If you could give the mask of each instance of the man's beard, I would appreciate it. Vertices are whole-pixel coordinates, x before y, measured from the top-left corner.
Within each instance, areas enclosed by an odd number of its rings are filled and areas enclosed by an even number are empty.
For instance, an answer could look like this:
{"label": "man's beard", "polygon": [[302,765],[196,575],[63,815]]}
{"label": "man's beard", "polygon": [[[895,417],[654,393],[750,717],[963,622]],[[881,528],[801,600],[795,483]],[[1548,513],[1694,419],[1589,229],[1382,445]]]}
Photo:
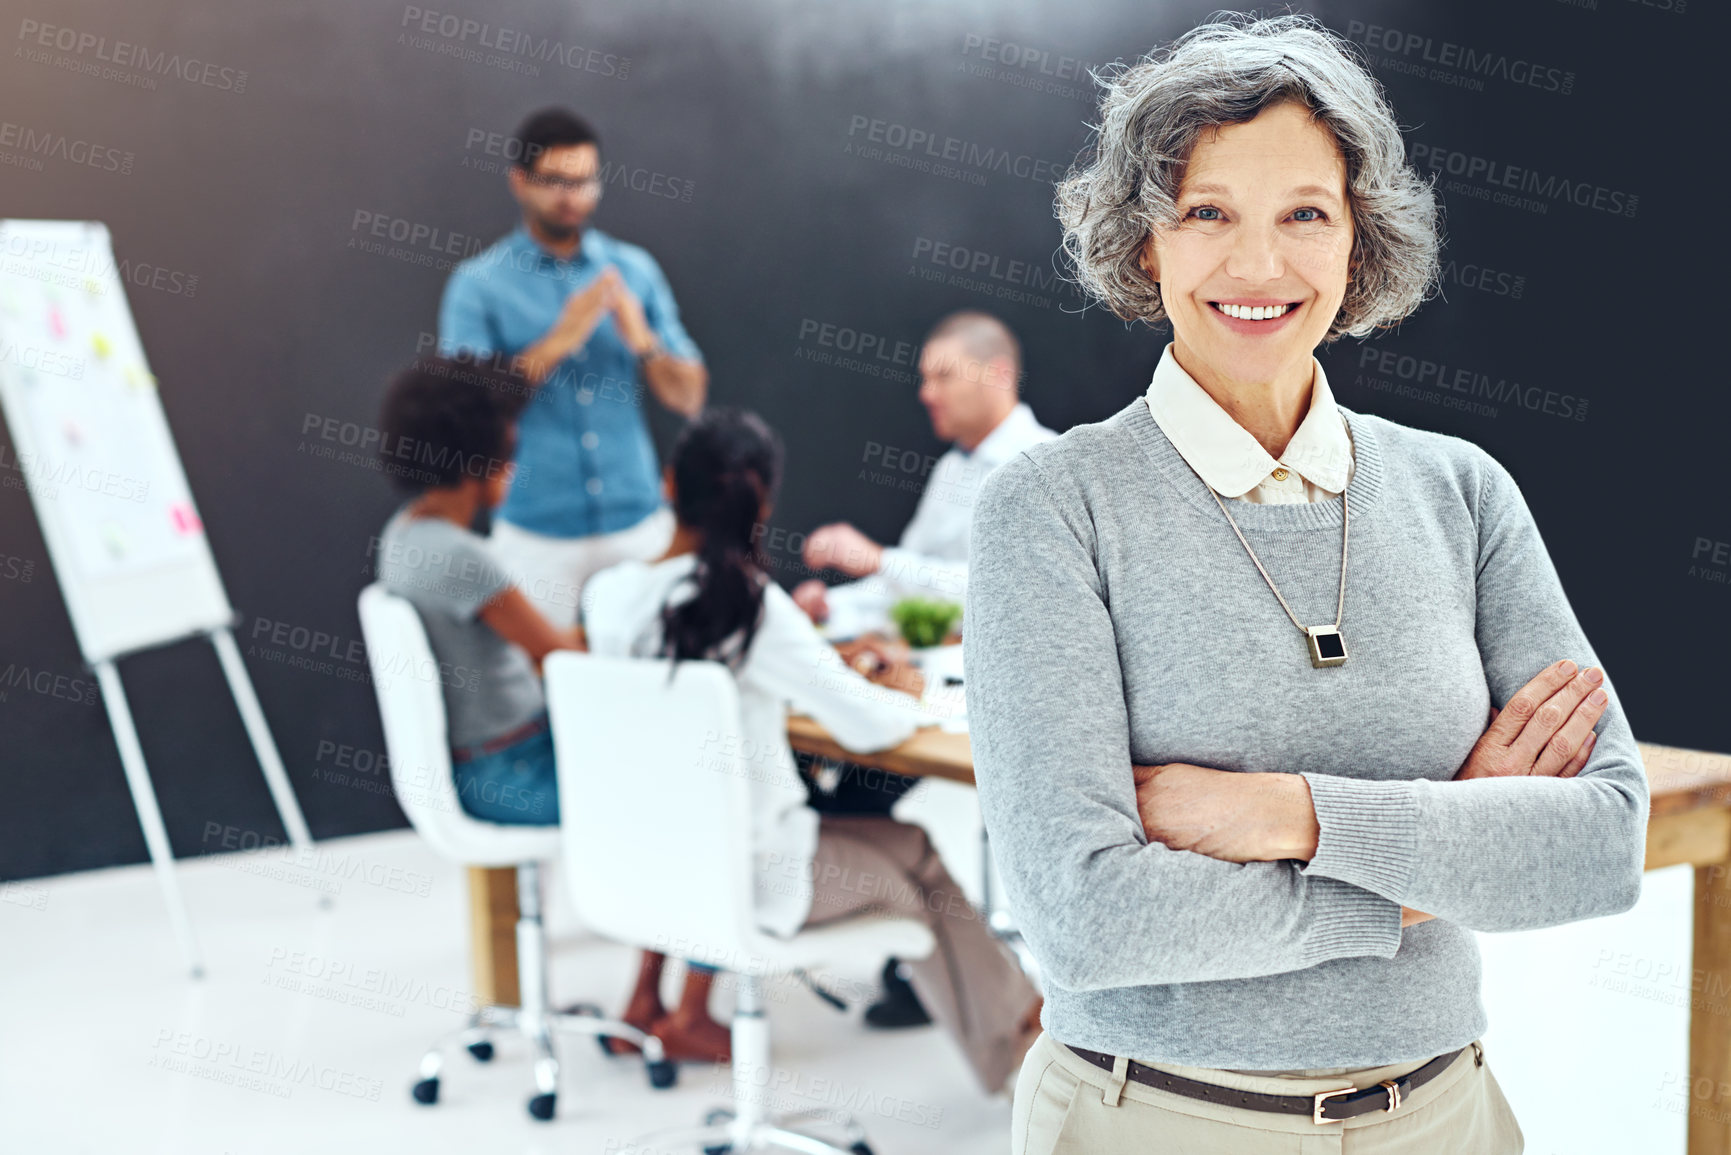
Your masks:
{"label": "man's beard", "polygon": [[540,217],[537,222],[543,232],[549,237],[562,241],[568,240],[578,235],[586,223],[586,219],[580,218],[576,223],[567,225],[555,219]]}

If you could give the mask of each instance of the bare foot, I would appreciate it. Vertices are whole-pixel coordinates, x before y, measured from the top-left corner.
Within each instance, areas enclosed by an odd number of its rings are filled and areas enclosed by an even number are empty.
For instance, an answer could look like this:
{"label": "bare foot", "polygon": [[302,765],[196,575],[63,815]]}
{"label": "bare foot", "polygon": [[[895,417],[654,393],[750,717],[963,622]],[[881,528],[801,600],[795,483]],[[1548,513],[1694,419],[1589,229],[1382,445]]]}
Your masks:
{"label": "bare foot", "polygon": [[[646,995],[641,991],[635,992],[621,1020],[647,1034],[652,1034],[654,1024],[665,1016],[665,1009],[658,996],[652,993]],[[625,1039],[609,1036],[606,1045],[610,1052],[617,1055],[639,1054],[640,1049],[636,1044]]]}
{"label": "bare foot", "polygon": [[706,1016],[697,1018],[677,1012],[657,1020],[651,1033],[661,1040],[667,1058],[677,1061],[727,1063],[731,1062],[731,1036],[729,1028]]}

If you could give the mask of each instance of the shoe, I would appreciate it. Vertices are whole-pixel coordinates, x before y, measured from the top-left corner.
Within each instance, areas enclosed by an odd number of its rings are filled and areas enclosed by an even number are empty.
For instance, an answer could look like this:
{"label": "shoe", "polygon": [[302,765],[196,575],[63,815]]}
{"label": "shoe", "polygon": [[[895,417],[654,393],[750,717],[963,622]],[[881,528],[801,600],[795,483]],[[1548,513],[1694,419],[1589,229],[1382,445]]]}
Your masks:
{"label": "shoe", "polygon": [[930,1024],[932,1019],[919,1000],[913,988],[899,973],[899,961],[893,958],[887,961],[882,976],[883,993],[879,999],[864,1011],[864,1022],[876,1029],[900,1029]]}

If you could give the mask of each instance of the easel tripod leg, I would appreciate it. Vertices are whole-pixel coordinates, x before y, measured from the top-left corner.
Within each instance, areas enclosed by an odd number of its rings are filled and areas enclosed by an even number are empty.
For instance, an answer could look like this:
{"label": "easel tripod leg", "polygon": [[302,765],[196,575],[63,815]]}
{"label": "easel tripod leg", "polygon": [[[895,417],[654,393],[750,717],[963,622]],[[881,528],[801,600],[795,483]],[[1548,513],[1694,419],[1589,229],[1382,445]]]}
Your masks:
{"label": "easel tripod leg", "polygon": [[222,628],[209,633],[279,814],[283,821],[291,844],[299,851],[310,851],[312,839],[288,779],[287,774],[230,629]]}
{"label": "easel tripod leg", "polygon": [[164,896],[172,927],[193,977],[203,977],[202,959],[175,875],[173,855],[118,670],[110,660],[95,663],[95,673],[103,694],[108,715],[156,875]]}

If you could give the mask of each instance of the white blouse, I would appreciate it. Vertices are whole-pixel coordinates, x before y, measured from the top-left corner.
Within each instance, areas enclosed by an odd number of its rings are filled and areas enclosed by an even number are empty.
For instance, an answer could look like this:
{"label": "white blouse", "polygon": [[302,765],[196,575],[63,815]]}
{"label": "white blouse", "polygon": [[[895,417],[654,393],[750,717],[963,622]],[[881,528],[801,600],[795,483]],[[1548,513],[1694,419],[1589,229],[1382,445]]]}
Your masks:
{"label": "white blouse", "polygon": [[1309,409],[1296,432],[1277,460],[1179,365],[1168,342],[1145,396],[1152,416],[1179,453],[1220,496],[1262,504],[1312,502],[1336,497],[1348,487],[1354,466],[1350,436],[1336,406],[1322,366],[1313,356],[1314,375]]}
{"label": "white blouse", "polygon": [[[751,786],[758,925],[773,934],[792,935],[806,922],[812,899],[811,864],[818,836],[818,814],[807,805],[807,793],[786,736],[789,704],[819,721],[843,748],[863,754],[896,746],[935,718],[920,710],[915,697],[874,684],[846,665],[782,588],[770,581],[764,590],[763,615],[736,676],[743,717],[736,750]],[[581,594],[582,618],[591,652],[612,656],[657,657],[662,643],[660,616],[664,604],[692,596],[695,555],[687,554],[654,563],[627,560],[591,576]]]}

